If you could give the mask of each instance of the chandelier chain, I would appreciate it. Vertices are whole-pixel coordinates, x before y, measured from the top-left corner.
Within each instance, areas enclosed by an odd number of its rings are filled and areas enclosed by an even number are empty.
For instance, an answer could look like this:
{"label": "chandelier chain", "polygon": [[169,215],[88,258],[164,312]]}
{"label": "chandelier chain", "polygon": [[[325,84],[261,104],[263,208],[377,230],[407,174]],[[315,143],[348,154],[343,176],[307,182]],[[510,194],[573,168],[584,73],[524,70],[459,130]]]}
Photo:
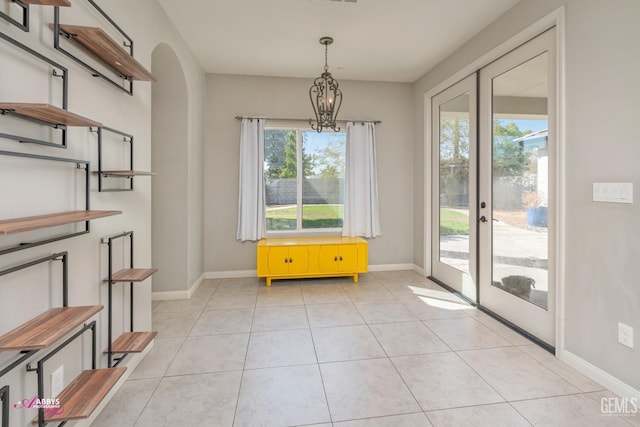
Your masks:
{"label": "chandelier chain", "polygon": [[328,72],[328,44],[325,44],[325,62],[324,71],[327,72]]}

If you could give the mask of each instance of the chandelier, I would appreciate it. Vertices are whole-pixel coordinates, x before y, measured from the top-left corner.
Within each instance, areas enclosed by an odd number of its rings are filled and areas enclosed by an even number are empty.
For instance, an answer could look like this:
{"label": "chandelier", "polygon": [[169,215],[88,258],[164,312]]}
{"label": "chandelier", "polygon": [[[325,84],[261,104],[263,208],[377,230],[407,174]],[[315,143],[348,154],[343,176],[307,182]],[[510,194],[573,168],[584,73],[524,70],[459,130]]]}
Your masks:
{"label": "chandelier", "polygon": [[328,46],[333,43],[333,38],[329,37],[322,37],[319,41],[325,48],[325,62],[324,71],[321,76],[315,79],[313,84],[309,91],[310,100],[314,110],[316,123],[312,123],[312,119],[308,120],[312,129],[322,133],[323,128],[331,129],[337,133],[340,129],[336,124],[337,117],[342,101],[342,95],[337,82],[328,71],[327,56]]}

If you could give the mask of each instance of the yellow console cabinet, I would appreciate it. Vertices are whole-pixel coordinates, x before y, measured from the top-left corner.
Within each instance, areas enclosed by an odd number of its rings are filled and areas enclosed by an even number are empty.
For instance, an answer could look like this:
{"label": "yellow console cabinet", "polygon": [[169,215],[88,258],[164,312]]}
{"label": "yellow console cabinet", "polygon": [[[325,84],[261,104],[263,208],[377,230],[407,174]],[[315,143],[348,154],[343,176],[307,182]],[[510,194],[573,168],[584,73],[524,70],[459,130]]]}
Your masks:
{"label": "yellow console cabinet", "polygon": [[354,282],[358,282],[358,274],[367,272],[368,262],[368,249],[366,240],[355,237],[309,237],[305,238],[274,238],[264,239],[259,242],[257,248],[257,277],[266,277],[266,285],[271,287],[271,281],[275,279],[300,278],[331,277],[351,276]]}

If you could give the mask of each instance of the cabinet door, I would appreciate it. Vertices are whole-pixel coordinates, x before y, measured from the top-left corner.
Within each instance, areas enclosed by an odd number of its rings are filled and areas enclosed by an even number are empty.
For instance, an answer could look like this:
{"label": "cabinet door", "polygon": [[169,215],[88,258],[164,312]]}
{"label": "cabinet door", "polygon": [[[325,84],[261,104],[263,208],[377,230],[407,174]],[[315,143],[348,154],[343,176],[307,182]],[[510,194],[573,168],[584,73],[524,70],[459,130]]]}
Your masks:
{"label": "cabinet door", "polygon": [[305,246],[301,246],[297,247],[288,247],[289,258],[288,267],[289,274],[300,274],[308,272],[309,261],[309,257],[308,248]]}
{"label": "cabinet door", "polygon": [[340,272],[353,272],[357,271],[358,261],[358,253],[356,245],[340,245],[339,248],[339,260],[338,264]]}
{"label": "cabinet door", "polygon": [[320,247],[319,254],[319,268],[321,273],[335,273],[339,271],[339,245],[324,245]]}
{"label": "cabinet door", "polygon": [[269,247],[268,263],[269,275],[285,275],[289,273],[289,247]]}

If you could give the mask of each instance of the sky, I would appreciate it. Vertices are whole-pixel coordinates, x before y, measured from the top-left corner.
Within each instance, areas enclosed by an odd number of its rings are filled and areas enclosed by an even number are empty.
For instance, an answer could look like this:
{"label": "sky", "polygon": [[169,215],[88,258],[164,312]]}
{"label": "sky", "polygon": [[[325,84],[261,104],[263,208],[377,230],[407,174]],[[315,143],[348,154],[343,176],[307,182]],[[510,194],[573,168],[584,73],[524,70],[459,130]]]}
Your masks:
{"label": "sky", "polygon": [[537,131],[542,130],[548,129],[548,120],[506,120],[507,122],[511,121],[515,122],[519,129],[523,130],[527,129],[531,130],[532,133]]}

